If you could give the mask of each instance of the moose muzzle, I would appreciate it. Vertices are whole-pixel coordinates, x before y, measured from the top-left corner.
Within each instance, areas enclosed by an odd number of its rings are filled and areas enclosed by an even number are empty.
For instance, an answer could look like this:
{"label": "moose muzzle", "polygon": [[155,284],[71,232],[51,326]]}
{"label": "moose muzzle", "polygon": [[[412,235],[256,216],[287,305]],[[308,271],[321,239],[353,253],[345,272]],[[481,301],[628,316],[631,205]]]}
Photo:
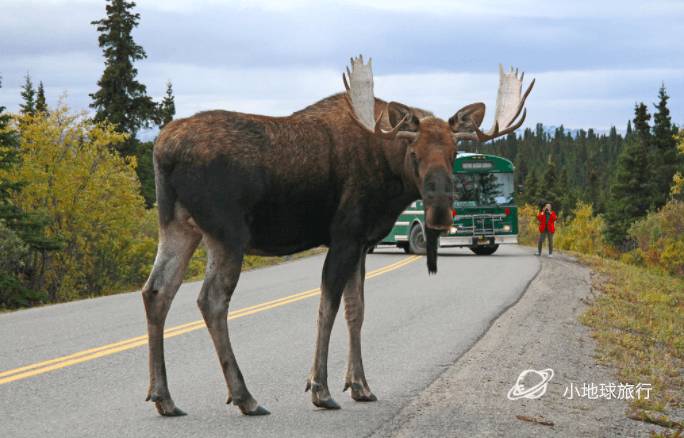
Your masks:
{"label": "moose muzzle", "polygon": [[425,210],[426,227],[436,230],[447,230],[453,225],[452,210],[453,199],[452,182],[450,175],[442,169],[437,169],[429,171],[424,180],[423,203]]}

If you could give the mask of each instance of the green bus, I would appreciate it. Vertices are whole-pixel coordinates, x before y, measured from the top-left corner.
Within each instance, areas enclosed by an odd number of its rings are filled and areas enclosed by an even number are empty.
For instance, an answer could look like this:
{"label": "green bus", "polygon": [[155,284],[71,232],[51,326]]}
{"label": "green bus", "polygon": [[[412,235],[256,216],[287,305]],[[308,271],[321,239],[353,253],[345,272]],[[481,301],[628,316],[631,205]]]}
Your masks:
{"label": "green bus", "polygon": [[[454,161],[453,172],[454,201],[453,208],[453,227],[441,235],[439,243],[440,247],[469,247],[476,255],[492,255],[500,245],[517,243],[518,227],[518,214],[514,199],[514,164],[507,159],[498,156],[474,153],[459,153]],[[384,245],[394,245],[409,253],[425,254],[424,223],[424,212],[422,200],[411,204],[397,219],[391,231],[379,244]]]}

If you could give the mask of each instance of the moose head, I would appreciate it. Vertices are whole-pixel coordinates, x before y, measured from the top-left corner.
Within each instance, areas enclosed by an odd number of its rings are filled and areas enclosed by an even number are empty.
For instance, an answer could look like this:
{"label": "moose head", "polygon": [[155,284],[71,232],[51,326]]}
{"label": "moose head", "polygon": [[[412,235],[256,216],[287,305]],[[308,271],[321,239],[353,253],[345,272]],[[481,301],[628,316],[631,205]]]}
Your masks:
{"label": "moose head", "polygon": [[[467,140],[483,142],[508,134],[521,126],[526,116],[525,101],[534,84],[534,79],[523,95],[522,88],[524,73],[518,77],[518,69],[505,73],[500,65],[500,79],[493,127],[487,133],[480,130],[485,113],[485,104],[480,102],[471,104],[462,108],[446,121],[432,115],[425,116],[424,113],[397,102],[390,102],[375,119],[375,98],[373,92],[372,60],[364,64],[362,56],[351,59],[351,66],[343,77],[352,116],[360,126],[372,135],[380,138],[408,143],[404,158],[404,182],[416,188],[422,198],[425,211],[425,228],[429,273],[436,273],[436,258],[439,234],[453,226],[452,212],[454,197],[452,182],[452,171],[459,141]],[[390,123],[390,130],[381,129],[381,123],[386,112]]]}

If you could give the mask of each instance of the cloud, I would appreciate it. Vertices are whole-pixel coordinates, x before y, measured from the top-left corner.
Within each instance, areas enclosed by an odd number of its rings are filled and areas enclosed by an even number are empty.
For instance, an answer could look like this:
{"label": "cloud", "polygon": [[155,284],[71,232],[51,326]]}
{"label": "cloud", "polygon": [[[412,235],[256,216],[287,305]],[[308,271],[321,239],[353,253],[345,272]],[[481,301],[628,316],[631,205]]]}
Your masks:
{"label": "cloud", "polygon": [[[187,116],[201,110],[218,108],[280,116],[289,114],[331,94],[342,91],[341,70],[327,69],[252,69],[206,68],[174,64],[158,64],[145,70],[145,76],[151,80],[174,73],[183,79],[174,83],[180,116]],[[585,70],[537,72],[526,72],[527,83],[534,77],[536,81],[535,89],[528,100],[528,127],[538,122],[553,125],[564,124],[572,128],[589,127],[608,129],[612,124],[622,128],[631,117],[634,103],[638,101],[654,102],[660,81],[665,81],[671,95],[682,95],[684,91],[684,69],[645,69],[621,70]],[[484,125],[489,124],[496,98],[498,71],[494,67],[490,73],[466,73],[436,72],[376,75],[375,82],[376,95],[387,100],[396,100],[433,111],[436,115],[446,119],[462,106],[477,101],[484,101],[490,109]],[[674,114],[684,114],[684,106],[678,99],[669,105]],[[159,86],[154,92],[159,96],[164,90]]]}
{"label": "cloud", "polygon": [[[374,55],[378,95],[430,109],[446,118],[462,105],[479,99],[492,105],[495,99],[497,63],[514,64],[538,79],[529,103],[529,121],[580,127],[623,125],[631,114],[634,101],[654,102],[659,83],[664,80],[672,97],[671,107],[675,120],[684,120],[684,105],[680,100],[684,90],[684,58],[678,43],[684,38],[684,2],[669,1],[649,2],[585,1],[564,2],[531,0],[516,1],[378,0],[295,1],[257,0],[194,0],[139,0],[137,10],[143,16],[133,38],[146,49],[149,58],[136,64],[151,96],[161,97],[167,80],[173,81],[179,115],[188,115],[205,108],[223,108],[282,116],[342,89],[339,77],[350,55],[361,53]],[[86,108],[103,66],[95,28],[89,23],[104,16],[103,0],[5,0],[0,18],[0,73],[3,77],[0,103],[12,109],[18,108],[20,86],[27,71],[37,80],[44,80],[50,103],[68,89],[68,102],[77,109]]]}

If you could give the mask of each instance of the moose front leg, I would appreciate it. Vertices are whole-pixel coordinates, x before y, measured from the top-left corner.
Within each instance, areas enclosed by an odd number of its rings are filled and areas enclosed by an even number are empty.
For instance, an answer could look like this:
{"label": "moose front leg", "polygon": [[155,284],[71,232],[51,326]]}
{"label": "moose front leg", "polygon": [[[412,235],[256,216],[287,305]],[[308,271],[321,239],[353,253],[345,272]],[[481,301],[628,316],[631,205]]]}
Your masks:
{"label": "moose front leg", "polygon": [[349,281],[362,256],[362,246],[358,244],[350,244],[346,242],[331,245],[324,264],[317,327],[317,338],[313,366],[306,387],[307,392],[310,388],[312,392],[312,401],[315,406],[328,409],[339,409],[339,406],[330,395],[327,380],[327,362],[330,337],[335,318],[340,304],[343,291],[345,286]]}
{"label": "moose front leg", "polygon": [[347,321],[349,336],[349,346],[348,365],[344,388],[343,392],[351,387],[351,398],[357,401],[376,401],[377,399],[370,389],[366,380],[363,365],[361,349],[361,332],[364,316],[364,296],[365,264],[366,252],[365,250],[357,265],[356,269],[345,288],[343,294],[345,306],[345,317]]}

